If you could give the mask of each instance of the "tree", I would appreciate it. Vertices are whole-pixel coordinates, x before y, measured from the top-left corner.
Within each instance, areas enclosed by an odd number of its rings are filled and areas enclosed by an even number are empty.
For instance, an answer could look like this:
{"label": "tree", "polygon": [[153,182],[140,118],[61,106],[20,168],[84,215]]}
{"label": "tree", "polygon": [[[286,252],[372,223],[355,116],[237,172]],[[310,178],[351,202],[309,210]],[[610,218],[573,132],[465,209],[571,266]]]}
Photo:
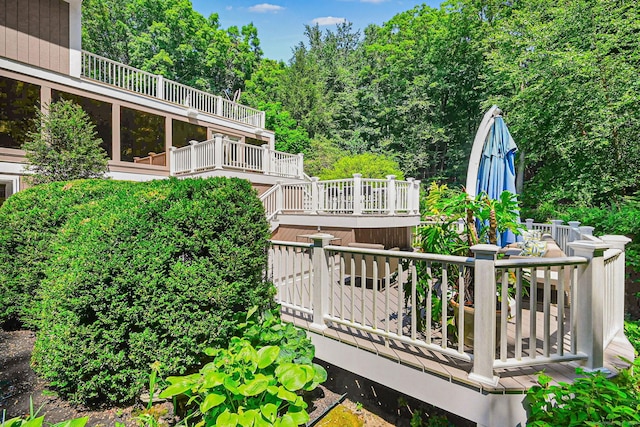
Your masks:
{"label": "tree", "polygon": [[36,130],[27,134],[27,140],[22,146],[26,153],[26,157],[29,162],[27,169],[34,173],[29,178],[32,183],[36,184],[76,179],[93,178],[103,177],[108,168],[108,156],[101,146],[102,140],[97,135],[95,127],[86,113],[80,106],[71,101],[63,100],[49,104],[46,113],[38,109],[35,125]]}
{"label": "tree", "polygon": [[365,153],[357,155],[349,156],[344,157],[337,161],[331,169],[325,170],[319,176],[324,180],[350,178],[355,173],[361,173],[363,178],[374,178],[383,179],[389,175],[395,175],[397,179],[404,180],[404,175],[396,161],[384,155],[369,153]]}

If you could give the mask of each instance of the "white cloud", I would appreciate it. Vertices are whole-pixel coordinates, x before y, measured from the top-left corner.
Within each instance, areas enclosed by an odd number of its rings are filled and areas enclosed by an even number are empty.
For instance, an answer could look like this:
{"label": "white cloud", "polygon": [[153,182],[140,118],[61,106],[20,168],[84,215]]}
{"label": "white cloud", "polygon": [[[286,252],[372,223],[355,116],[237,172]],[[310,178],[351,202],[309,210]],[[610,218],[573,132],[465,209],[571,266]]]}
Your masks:
{"label": "white cloud", "polygon": [[263,4],[258,4],[250,7],[247,9],[251,12],[260,13],[276,13],[285,9],[284,7],[277,5],[266,3],[261,3]]}
{"label": "white cloud", "polygon": [[226,9],[228,11],[232,10],[233,8],[233,6],[226,6],[225,10]]}
{"label": "white cloud", "polygon": [[339,24],[347,22],[346,18],[328,16],[326,17],[320,17],[316,18],[311,21],[314,25],[316,24],[320,26],[326,26]]}

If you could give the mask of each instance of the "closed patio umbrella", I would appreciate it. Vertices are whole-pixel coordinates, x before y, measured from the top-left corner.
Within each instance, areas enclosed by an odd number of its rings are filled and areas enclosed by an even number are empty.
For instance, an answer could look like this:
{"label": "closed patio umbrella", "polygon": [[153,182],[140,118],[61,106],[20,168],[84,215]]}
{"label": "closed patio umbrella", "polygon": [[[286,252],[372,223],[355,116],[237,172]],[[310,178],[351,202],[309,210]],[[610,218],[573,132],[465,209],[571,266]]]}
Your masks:
{"label": "closed patio umbrella", "polygon": [[[517,147],[507,128],[501,115],[501,111],[497,106],[493,106],[485,115],[476,135],[473,146],[468,169],[466,191],[472,197],[484,191],[490,199],[499,199],[501,193],[506,190],[516,194],[516,186],[515,155]],[[512,232],[508,231],[498,236],[498,245],[504,246],[517,240]]]}

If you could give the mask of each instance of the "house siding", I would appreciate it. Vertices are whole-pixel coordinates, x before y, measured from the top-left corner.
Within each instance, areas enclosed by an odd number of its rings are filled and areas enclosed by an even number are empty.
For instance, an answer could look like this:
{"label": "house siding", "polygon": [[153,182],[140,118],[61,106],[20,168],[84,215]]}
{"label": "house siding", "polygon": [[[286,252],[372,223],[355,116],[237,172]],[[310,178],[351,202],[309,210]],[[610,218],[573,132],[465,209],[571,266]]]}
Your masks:
{"label": "house siding", "polygon": [[69,3],[61,0],[0,0],[0,56],[45,69],[68,75],[70,71],[70,24]]}

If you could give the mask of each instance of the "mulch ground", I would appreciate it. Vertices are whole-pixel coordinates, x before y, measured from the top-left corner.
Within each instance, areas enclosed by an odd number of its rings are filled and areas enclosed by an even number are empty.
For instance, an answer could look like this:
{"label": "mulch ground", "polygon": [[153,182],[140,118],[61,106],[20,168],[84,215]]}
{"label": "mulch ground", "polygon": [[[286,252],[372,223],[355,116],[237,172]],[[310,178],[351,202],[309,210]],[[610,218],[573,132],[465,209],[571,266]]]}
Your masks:
{"label": "mulch ground", "polygon": [[[78,417],[89,417],[88,427],[112,427],[118,422],[128,426],[138,425],[134,417],[143,407],[142,403],[131,406],[118,408],[100,409],[73,406],[56,394],[54,390],[48,388],[45,381],[37,377],[31,368],[30,361],[36,334],[28,330],[6,331],[0,329],[0,421],[4,410],[4,420],[29,414],[31,403],[39,415],[45,415],[46,423],[54,423]],[[397,413],[381,411],[379,407],[372,407],[368,410],[366,400],[342,400],[342,395],[324,386],[319,386],[309,397],[310,405],[308,409],[312,421],[319,418],[337,405],[342,405],[355,413],[365,427],[379,427],[409,426],[409,417]],[[343,375],[342,371],[333,371],[334,375]]]}

